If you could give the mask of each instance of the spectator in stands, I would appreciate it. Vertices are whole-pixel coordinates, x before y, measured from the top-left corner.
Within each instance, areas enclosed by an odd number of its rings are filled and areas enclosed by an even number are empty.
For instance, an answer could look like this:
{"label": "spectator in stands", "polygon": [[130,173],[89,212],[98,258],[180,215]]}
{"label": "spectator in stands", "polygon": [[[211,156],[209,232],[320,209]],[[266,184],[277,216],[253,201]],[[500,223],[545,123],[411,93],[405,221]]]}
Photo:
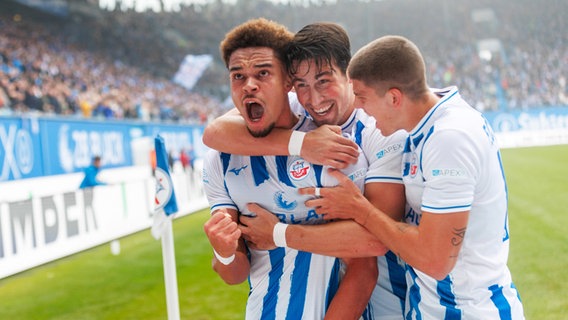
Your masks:
{"label": "spectator in stands", "polygon": [[101,164],[101,156],[94,156],[92,160],[92,164],[85,169],[84,173],[84,177],[80,185],[80,189],[90,188],[101,185],[106,185],[106,183],[102,182],[97,179],[100,170]]}

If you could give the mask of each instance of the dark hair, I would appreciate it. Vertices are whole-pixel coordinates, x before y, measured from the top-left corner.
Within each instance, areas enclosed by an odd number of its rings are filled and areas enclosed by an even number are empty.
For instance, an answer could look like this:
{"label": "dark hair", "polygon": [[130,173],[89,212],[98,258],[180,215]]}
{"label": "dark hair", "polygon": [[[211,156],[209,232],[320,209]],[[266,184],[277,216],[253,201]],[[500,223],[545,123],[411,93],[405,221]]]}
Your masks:
{"label": "dark hair", "polygon": [[407,95],[413,100],[418,100],[429,90],[426,83],[425,64],[422,56],[419,50],[415,44],[406,38],[399,36],[384,36],[373,41],[361,48],[354,56],[348,68],[348,74],[351,79],[362,81],[366,85],[370,87],[374,87],[377,93],[381,96],[391,88],[397,88]]}
{"label": "dark hair", "polygon": [[262,18],[250,20],[234,28],[228,32],[220,44],[220,53],[227,68],[232,53],[238,49],[253,47],[265,47],[273,49],[276,57],[285,65],[286,52],[288,43],[292,40],[293,34],[284,26],[273,21]]}
{"label": "dark hair", "polygon": [[288,47],[288,52],[286,61],[288,70],[291,74],[295,74],[300,63],[304,61],[313,59],[318,70],[322,68],[322,66],[327,65],[331,67],[334,62],[345,76],[351,57],[351,51],[349,38],[344,28],[337,24],[326,22],[317,22],[306,26],[297,33]]}

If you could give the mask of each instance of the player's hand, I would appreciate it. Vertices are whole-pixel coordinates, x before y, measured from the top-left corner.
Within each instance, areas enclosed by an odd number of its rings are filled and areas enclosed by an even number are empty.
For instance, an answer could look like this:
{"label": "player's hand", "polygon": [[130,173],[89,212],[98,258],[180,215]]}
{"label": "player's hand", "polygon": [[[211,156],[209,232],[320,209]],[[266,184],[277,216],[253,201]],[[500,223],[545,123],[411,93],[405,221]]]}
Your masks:
{"label": "player's hand", "polygon": [[240,223],[239,227],[248,246],[257,250],[268,250],[276,248],[273,239],[273,231],[275,224],[279,222],[278,218],[275,215],[254,203],[249,203],[247,207],[249,211],[255,213],[256,216],[252,217],[241,215],[239,218]]}
{"label": "player's hand", "polygon": [[237,223],[232,218],[230,214],[223,211],[217,211],[212,214],[208,221],[205,222],[204,226],[204,230],[209,240],[211,245],[216,252],[223,257],[228,257],[236,253],[238,245],[238,241],[241,236],[241,232],[238,227]]}
{"label": "player's hand", "polygon": [[342,219],[352,219],[361,224],[364,225],[369,214],[368,205],[372,206],[364,196],[356,185],[345,175],[336,169],[330,168],[327,172],[338,181],[338,185],[334,187],[318,188],[311,187],[299,189],[299,193],[305,195],[313,195],[317,197],[306,201],[306,206],[311,207],[315,207],[316,213],[323,214],[325,220]]}
{"label": "player's hand", "polygon": [[338,126],[324,125],[309,132],[305,135],[301,151],[301,156],[309,162],[316,164],[324,165],[340,169],[347,167],[350,164],[356,163],[359,155],[357,144],[349,139],[341,135],[341,128]]}

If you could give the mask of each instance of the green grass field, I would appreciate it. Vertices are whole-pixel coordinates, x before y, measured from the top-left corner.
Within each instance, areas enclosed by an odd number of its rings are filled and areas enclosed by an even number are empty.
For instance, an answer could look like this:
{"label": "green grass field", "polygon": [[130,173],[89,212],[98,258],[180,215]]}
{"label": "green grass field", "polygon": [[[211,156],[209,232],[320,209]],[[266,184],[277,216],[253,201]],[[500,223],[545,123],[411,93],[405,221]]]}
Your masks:
{"label": "green grass field", "polygon": [[[108,245],[103,245],[58,261],[0,280],[0,319],[167,319],[161,252],[161,242],[154,240],[147,230],[121,239],[121,254],[113,257]],[[510,203],[509,209],[511,248],[509,264],[515,283],[521,294],[528,320],[565,319],[568,312],[568,273],[565,269],[568,265],[568,215],[563,213],[568,207],[568,145],[558,146],[503,150],[503,159],[509,185]],[[175,220],[174,227],[181,318],[196,320],[217,319],[222,320],[243,319],[248,284],[233,286],[225,285],[210,268],[212,254],[201,227],[208,215],[207,210]]]}

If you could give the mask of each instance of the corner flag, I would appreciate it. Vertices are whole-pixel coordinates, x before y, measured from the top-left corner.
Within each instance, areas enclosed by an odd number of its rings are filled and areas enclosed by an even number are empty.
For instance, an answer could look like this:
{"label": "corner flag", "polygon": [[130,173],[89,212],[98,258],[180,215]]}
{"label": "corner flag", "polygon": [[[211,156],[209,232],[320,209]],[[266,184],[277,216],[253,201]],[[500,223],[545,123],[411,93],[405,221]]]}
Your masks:
{"label": "corner flag", "polygon": [[156,186],[154,220],[151,230],[152,235],[157,239],[161,238],[162,242],[162,250],[166,296],[168,320],[180,320],[175,257],[172,221],[173,216],[178,210],[172,181],[169,173],[167,155],[163,139],[159,134],[155,138],[156,169],[155,172]]}
{"label": "corner flag", "polygon": [[168,167],[168,159],[163,138],[159,134],[155,138],[155,150],[157,167],[155,171],[156,187],[156,192],[154,202],[156,206],[154,213],[154,222],[151,231],[154,238],[159,239],[164,232],[165,222],[167,219],[171,219],[178,210],[176,199],[171,178]]}

